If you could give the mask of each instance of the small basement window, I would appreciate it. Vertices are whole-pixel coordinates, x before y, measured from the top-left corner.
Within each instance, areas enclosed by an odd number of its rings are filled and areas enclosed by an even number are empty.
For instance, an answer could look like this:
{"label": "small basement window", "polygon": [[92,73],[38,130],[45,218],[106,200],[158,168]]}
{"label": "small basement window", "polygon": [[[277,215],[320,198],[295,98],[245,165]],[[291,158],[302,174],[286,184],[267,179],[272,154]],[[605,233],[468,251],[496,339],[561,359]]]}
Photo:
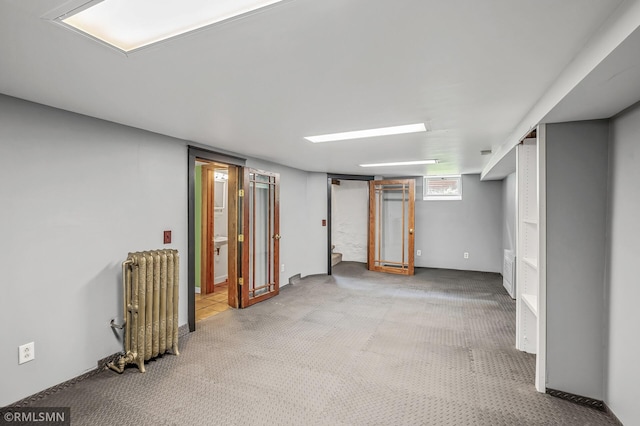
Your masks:
{"label": "small basement window", "polygon": [[462,184],[461,175],[449,175],[447,176],[424,176],[423,195],[424,200],[462,200]]}

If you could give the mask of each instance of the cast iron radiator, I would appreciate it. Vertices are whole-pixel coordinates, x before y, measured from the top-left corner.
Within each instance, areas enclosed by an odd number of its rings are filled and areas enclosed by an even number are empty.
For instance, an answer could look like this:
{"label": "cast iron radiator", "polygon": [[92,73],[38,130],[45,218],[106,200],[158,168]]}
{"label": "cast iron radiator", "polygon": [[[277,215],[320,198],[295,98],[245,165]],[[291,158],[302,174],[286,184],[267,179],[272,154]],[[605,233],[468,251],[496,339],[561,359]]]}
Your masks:
{"label": "cast iron radiator", "polygon": [[129,253],[127,260],[122,263],[124,320],[123,325],[116,325],[113,319],[111,323],[112,328],[124,329],[124,353],[119,359],[108,364],[109,368],[122,374],[126,365],[136,363],[141,373],[145,371],[144,362],[170,350],[173,354],[178,355],[178,300],[179,278],[179,256],[177,250],[157,250],[143,252]]}

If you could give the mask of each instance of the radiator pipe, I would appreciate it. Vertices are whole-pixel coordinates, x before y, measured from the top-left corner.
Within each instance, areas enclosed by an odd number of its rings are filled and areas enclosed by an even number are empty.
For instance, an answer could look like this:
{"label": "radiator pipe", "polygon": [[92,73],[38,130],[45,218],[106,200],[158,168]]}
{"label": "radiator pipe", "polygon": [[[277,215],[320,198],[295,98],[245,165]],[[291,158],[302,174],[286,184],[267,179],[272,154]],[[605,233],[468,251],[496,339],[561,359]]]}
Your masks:
{"label": "radiator pipe", "polygon": [[115,360],[107,364],[107,368],[108,368],[121,374],[123,373],[126,365],[134,362],[138,358],[136,353],[127,352],[124,356],[122,356],[117,360]]}
{"label": "radiator pipe", "polygon": [[123,325],[119,325],[115,323],[115,319],[112,319],[110,322],[110,324],[111,328],[116,329],[120,329],[120,330],[124,329],[126,322],[126,320],[125,319],[125,323],[121,324]]}
{"label": "radiator pipe", "polygon": [[114,329],[122,329],[126,326],[127,320],[127,302],[128,302],[127,298],[126,279],[125,280],[126,274],[126,269],[127,265],[133,264],[133,259],[126,259],[122,264],[122,272],[123,294],[123,321],[122,325],[115,324],[115,319],[111,319],[110,326]]}
{"label": "radiator pipe", "polygon": [[[111,320],[110,324],[113,329],[124,329],[127,324],[128,298],[126,273],[127,269],[127,266],[133,264],[135,260],[129,258],[122,263],[122,272],[123,294],[123,324],[119,325],[115,323],[115,319]],[[126,344],[129,337],[127,335],[127,330],[125,330],[125,335],[123,338],[125,342],[125,354],[118,359],[107,364],[107,367],[121,374],[124,372],[125,365],[129,363],[134,362],[137,357],[137,354],[129,352],[129,344]]]}

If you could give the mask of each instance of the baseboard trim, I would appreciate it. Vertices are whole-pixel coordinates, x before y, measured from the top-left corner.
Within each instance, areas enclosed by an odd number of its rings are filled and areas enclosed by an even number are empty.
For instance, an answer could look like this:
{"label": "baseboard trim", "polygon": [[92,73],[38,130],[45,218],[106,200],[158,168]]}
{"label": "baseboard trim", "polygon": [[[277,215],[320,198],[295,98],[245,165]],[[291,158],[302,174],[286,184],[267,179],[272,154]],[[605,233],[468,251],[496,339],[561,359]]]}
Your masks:
{"label": "baseboard trim", "polygon": [[[122,352],[118,352],[97,361],[97,367],[81,375],[59,384],[22,399],[14,403],[2,408],[10,408],[23,407],[52,394],[76,384],[97,374],[108,368],[107,366],[110,362],[115,361],[125,353]],[[178,328],[178,334],[179,338],[189,334],[189,327],[187,323]]]}
{"label": "baseboard trim", "polygon": [[301,277],[301,273],[294,275],[289,278],[289,284],[296,284],[302,279]]}
{"label": "baseboard trim", "polygon": [[624,426],[622,422],[620,420],[605,402],[604,404],[605,412],[609,415],[616,421],[619,426]]}
{"label": "baseboard trim", "polygon": [[603,401],[570,393],[558,390],[547,388],[546,393],[552,396],[572,402],[581,405],[605,412],[607,411],[605,403]]}
{"label": "baseboard trim", "polygon": [[[42,391],[27,397],[7,406],[9,408],[23,407],[28,405],[33,402],[40,400],[52,394],[76,384],[101,372],[104,368],[98,367],[72,379],[46,389]],[[100,363],[105,362],[104,365],[112,359],[114,359],[121,355],[117,353],[97,362],[100,367]]]}

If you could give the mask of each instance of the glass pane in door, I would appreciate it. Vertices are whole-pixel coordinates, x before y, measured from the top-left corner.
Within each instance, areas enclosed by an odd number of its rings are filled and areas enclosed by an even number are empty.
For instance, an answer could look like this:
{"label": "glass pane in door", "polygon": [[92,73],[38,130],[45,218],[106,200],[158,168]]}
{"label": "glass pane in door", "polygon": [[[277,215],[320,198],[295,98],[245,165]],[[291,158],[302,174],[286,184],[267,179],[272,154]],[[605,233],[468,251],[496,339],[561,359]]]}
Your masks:
{"label": "glass pane in door", "polygon": [[278,242],[280,238],[278,227],[278,174],[263,172],[247,169],[245,176],[245,222],[244,238],[243,291],[243,306],[247,306],[272,296],[278,293],[278,256],[279,246]]}
{"label": "glass pane in door", "polygon": [[415,181],[411,180],[395,180],[393,181],[373,181],[370,185],[370,248],[369,259],[370,269],[387,272],[402,274],[413,274],[413,258],[414,188]]}

